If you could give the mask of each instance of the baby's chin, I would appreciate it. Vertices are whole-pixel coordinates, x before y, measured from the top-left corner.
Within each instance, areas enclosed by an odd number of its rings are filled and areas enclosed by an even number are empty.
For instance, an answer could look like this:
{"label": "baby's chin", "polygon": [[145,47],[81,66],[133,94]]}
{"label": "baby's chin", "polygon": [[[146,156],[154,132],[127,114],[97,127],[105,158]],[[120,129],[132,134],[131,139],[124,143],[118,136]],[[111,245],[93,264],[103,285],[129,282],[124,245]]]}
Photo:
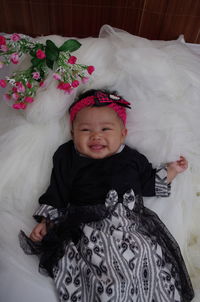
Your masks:
{"label": "baby's chin", "polygon": [[89,151],[84,153],[85,156],[88,157],[95,159],[101,159],[112,156],[112,155],[116,153],[115,152],[111,152],[105,148],[90,148]]}
{"label": "baby's chin", "polygon": [[112,156],[113,155],[117,152],[119,148],[116,147],[115,149],[113,148],[109,149],[107,145],[101,144],[92,144],[88,146],[83,148],[79,148],[82,146],[76,146],[76,150],[80,153],[80,155],[90,158],[97,159],[101,159]]}

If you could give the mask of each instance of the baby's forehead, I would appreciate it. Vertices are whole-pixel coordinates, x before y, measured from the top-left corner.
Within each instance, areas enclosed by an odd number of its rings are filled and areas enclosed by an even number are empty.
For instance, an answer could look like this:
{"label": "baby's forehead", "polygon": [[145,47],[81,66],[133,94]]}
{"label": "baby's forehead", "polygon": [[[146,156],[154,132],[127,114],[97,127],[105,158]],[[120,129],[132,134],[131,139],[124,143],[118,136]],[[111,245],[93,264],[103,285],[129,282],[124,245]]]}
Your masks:
{"label": "baby's forehead", "polygon": [[90,123],[94,122],[109,123],[119,122],[120,120],[120,119],[115,111],[111,108],[106,106],[98,107],[92,106],[94,107],[86,107],[82,109],[78,112],[76,117],[74,121]]}
{"label": "baby's forehead", "polygon": [[78,112],[77,115],[77,116],[86,117],[89,115],[89,116],[94,115],[101,118],[104,117],[108,117],[106,116],[112,117],[116,117],[117,115],[117,113],[111,108],[107,106],[103,106],[99,107],[95,106],[87,106],[89,107],[85,107]]}
{"label": "baby's forehead", "polygon": [[111,108],[105,106],[103,107],[86,107],[80,110],[74,120],[72,125],[74,126],[91,125],[93,126],[98,125],[103,126],[101,125],[107,126],[112,125],[112,126],[116,125],[117,126],[124,127],[124,126],[123,122],[116,112]]}

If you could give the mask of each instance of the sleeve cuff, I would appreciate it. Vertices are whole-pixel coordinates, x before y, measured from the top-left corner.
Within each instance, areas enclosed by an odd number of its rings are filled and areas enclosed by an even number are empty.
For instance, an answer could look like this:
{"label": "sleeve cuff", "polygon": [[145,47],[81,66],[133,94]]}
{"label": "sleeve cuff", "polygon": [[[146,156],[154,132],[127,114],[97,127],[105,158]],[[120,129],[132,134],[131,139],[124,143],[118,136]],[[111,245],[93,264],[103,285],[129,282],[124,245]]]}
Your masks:
{"label": "sleeve cuff", "polygon": [[49,205],[43,204],[36,210],[33,216],[39,223],[42,219],[42,218],[46,218],[49,221],[54,221],[63,216],[63,211],[60,210]]}
{"label": "sleeve cuff", "polygon": [[156,170],[155,181],[155,195],[158,197],[169,197],[171,192],[171,184],[168,184],[167,181],[167,167],[161,167]]}

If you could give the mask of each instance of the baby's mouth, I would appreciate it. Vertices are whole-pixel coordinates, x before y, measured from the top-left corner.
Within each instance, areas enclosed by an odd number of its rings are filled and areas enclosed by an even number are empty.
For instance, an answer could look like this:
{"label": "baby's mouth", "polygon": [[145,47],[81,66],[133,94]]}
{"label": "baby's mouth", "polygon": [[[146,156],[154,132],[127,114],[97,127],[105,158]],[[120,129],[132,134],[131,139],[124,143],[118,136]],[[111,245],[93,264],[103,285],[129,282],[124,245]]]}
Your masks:
{"label": "baby's mouth", "polygon": [[89,146],[91,150],[95,151],[99,151],[105,148],[105,145],[98,144],[94,144]]}

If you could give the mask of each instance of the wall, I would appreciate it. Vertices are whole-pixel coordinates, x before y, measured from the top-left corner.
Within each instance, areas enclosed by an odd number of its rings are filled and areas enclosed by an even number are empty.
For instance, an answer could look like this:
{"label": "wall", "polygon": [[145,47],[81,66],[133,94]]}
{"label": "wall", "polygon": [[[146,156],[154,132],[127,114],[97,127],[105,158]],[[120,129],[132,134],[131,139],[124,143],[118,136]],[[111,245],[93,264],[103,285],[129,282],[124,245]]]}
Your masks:
{"label": "wall", "polygon": [[97,36],[100,28],[103,24],[109,24],[112,26],[123,29],[133,34],[152,39],[167,40],[176,39],[180,34],[184,34],[186,41],[194,43],[200,43],[200,0],[0,0],[0,31],[10,33],[16,32],[23,33],[34,36],[53,34],[78,37]]}

